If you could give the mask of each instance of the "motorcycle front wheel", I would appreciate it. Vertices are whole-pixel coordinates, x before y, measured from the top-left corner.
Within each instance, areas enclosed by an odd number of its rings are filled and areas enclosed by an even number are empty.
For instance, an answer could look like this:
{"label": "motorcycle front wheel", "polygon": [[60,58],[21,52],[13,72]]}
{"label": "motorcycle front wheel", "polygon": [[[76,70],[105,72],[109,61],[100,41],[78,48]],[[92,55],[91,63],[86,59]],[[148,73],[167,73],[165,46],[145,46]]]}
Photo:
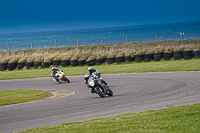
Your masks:
{"label": "motorcycle front wheel", "polygon": [[105,95],[103,91],[103,87],[102,89],[99,85],[99,87],[96,87],[95,90],[98,95],[103,98],[105,97]]}
{"label": "motorcycle front wheel", "polygon": [[58,80],[59,85],[62,81],[63,80]]}
{"label": "motorcycle front wheel", "polygon": [[65,77],[65,81],[66,83],[70,83],[69,79]]}
{"label": "motorcycle front wheel", "polygon": [[113,96],[113,92],[110,87],[109,89],[108,87],[108,94],[109,96]]}

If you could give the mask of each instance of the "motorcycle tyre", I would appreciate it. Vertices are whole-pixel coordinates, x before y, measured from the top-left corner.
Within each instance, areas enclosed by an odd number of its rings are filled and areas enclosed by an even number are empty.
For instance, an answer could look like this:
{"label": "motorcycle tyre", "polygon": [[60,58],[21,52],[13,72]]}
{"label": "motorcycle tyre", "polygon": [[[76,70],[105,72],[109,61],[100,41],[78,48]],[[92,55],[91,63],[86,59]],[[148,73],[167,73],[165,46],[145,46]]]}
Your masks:
{"label": "motorcycle tyre", "polygon": [[61,82],[62,84],[62,80],[58,80],[59,85]]}
{"label": "motorcycle tyre", "polygon": [[111,88],[108,88],[108,96],[113,96],[113,90],[112,92]]}
{"label": "motorcycle tyre", "polygon": [[[95,88],[95,91],[99,96],[103,98],[105,97],[105,94],[104,95],[103,88],[99,86],[99,88]],[[100,89],[103,91],[100,91]],[[99,88],[101,88],[99,89]]]}
{"label": "motorcycle tyre", "polygon": [[69,79],[65,77],[65,81],[66,83],[70,83]]}

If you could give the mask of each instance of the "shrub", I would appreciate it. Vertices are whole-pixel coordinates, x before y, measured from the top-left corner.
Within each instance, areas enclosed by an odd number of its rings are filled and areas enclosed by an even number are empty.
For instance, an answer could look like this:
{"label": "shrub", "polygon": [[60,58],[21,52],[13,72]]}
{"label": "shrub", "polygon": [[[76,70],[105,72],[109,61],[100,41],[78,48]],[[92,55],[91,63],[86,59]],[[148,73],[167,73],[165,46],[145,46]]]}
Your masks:
{"label": "shrub", "polygon": [[44,62],[52,62],[53,61],[53,57],[44,57]]}
{"label": "shrub", "polygon": [[11,58],[8,62],[8,63],[17,62],[18,62],[19,58],[20,57],[15,57]]}
{"label": "shrub", "polygon": [[54,60],[61,60],[61,56],[60,55],[56,55],[53,59]]}
{"label": "shrub", "polygon": [[69,59],[71,60],[77,60],[81,57],[78,55],[74,55],[74,56]]}
{"label": "shrub", "polygon": [[1,60],[0,58],[0,63],[8,63],[9,59],[10,58],[2,58]]}
{"label": "shrub", "polygon": [[36,57],[34,60],[34,62],[43,62],[44,60],[44,58],[40,56],[41,57]]}
{"label": "shrub", "polygon": [[102,59],[108,57],[105,55],[99,55],[95,58],[98,59]]}
{"label": "shrub", "polygon": [[85,61],[89,61],[95,59],[97,58],[95,56],[91,56]]}
{"label": "shrub", "polygon": [[27,58],[26,62],[34,62],[35,57],[34,59],[34,57],[30,57],[28,58]]}
{"label": "shrub", "polygon": [[78,60],[87,60],[88,58],[88,56],[86,55],[81,56]]}
{"label": "shrub", "polygon": [[27,59],[26,57],[23,57],[19,59],[18,63],[25,63]]}
{"label": "shrub", "polygon": [[115,56],[115,52],[110,52],[107,54],[107,58],[114,58]]}
{"label": "shrub", "polygon": [[123,57],[125,55],[124,52],[120,52],[115,56],[118,57]]}

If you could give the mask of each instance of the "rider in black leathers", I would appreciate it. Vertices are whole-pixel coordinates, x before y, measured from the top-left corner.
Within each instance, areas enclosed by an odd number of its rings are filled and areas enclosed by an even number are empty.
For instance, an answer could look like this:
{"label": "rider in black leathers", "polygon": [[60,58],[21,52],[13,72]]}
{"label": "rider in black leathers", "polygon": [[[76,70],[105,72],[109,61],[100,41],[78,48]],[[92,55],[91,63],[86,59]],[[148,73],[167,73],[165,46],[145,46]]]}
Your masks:
{"label": "rider in black leathers", "polygon": [[[90,66],[89,68],[88,66],[89,74],[88,72],[89,76],[93,74],[94,72],[95,74],[95,75],[99,77],[99,80],[100,78],[102,82],[108,87],[109,87],[109,84],[105,82],[106,81],[102,78],[100,73],[95,69],[94,69]],[[85,83],[87,87],[88,85],[88,81],[89,77],[83,79],[85,79]],[[94,93],[94,91],[95,90],[91,89],[91,93]]]}

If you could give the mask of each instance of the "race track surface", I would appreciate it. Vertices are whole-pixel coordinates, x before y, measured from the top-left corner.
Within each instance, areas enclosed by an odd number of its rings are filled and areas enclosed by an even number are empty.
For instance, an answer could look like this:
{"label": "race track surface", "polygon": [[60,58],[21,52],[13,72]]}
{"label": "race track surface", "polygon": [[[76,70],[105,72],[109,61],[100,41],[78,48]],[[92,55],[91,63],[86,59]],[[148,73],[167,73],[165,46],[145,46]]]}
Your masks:
{"label": "race track surface", "polygon": [[0,80],[0,90],[16,89],[20,89],[57,90],[67,90],[76,93],[66,97],[49,99],[38,102],[5,106],[0,106],[0,132],[4,133],[24,130],[25,129],[34,128],[44,126],[55,125],[68,122],[90,120],[88,119],[107,117],[122,114],[139,112],[148,110],[152,110],[183,105],[187,105],[195,103],[200,103],[200,72],[168,72],[162,73],[142,73],[120,74],[106,74],[102,75],[109,84],[113,91],[114,95],[111,97],[101,98],[96,94],[91,94],[89,89],[85,86],[83,76],[69,76],[71,83],[67,84],[66,83],[60,84],[55,83],[51,78],[22,79],[14,80]]}

